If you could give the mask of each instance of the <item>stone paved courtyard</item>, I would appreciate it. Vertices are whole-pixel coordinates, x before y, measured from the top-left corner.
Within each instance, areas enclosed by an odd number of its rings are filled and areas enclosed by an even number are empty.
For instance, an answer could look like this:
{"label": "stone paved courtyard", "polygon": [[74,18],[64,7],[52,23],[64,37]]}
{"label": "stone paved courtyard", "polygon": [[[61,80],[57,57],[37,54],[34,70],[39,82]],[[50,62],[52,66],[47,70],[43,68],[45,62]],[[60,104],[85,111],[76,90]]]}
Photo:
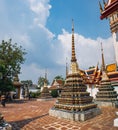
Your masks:
{"label": "stone paved courtyard", "polygon": [[24,101],[20,101],[13,103],[6,104],[6,108],[2,108],[4,107],[0,106],[0,111],[4,116],[6,121],[10,123],[13,127],[13,130],[118,130],[118,127],[113,127],[113,122],[114,118],[116,118],[115,112],[118,111],[118,109],[110,107],[102,107],[102,114],[97,116],[97,117],[91,119],[84,122],[76,122],[63,119],[59,119],[51,116],[49,116],[48,112],[50,108],[54,105],[55,101],[56,100],[48,101],[30,101],[26,100]]}

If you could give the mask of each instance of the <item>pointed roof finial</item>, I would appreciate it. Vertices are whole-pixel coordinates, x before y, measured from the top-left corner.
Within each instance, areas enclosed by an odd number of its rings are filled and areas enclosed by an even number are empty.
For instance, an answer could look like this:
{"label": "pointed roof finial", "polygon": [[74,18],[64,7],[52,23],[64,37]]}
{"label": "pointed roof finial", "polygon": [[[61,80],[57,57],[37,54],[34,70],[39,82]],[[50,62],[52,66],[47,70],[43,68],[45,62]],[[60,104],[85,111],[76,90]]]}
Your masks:
{"label": "pointed roof finial", "polygon": [[102,6],[99,0],[99,5],[101,15],[103,11],[103,10]]}
{"label": "pointed roof finial", "polygon": [[103,0],[104,7],[105,9],[106,4],[105,0]]}
{"label": "pointed roof finial", "polygon": [[45,78],[47,81],[47,68],[45,71]]}
{"label": "pointed roof finial", "polygon": [[76,62],[75,49],[74,36],[74,20],[72,18],[72,53],[71,62]]}
{"label": "pointed roof finial", "polygon": [[106,70],[104,58],[103,47],[101,42],[101,49],[102,61],[102,71],[104,71],[105,73]]}

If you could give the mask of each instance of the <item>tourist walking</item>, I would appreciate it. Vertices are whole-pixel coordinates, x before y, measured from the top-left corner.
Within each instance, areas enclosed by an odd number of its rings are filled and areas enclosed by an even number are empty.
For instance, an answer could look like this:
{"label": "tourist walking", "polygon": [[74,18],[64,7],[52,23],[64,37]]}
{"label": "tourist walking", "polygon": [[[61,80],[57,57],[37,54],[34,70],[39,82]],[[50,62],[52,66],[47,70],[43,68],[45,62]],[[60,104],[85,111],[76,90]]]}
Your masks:
{"label": "tourist walking", "polygon": [[1,103],[4,108],[6,105],[6,99],[5,95],[2,95],[1,98]]}
{"label": "tourist walking", "polygon": [[28,97],[30,101],[32,94],[31,96],[31,92],[30,91]]}

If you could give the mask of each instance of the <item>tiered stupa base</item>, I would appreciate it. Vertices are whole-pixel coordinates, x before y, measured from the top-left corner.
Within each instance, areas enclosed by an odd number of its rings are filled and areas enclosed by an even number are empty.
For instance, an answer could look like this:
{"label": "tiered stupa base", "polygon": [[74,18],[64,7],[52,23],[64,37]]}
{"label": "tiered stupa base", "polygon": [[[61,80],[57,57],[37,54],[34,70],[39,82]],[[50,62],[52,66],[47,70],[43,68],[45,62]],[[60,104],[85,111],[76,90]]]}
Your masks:
{"label": "tiered stupa base", "polygon": [[69,72],[66,76],[66,80],[63,88],[61,92],[60,96],[57,100],[57,101],[53,107],[49,111],[49,115],[54,116],[59,118],[63,118],[74,121],[84,121],[91,118],[96,116],[97,115],[101,113],[100,109],[96,107],[98,106],[93,101],[93,97],[90,96],[90,93],[87,92],[87,87],[84,80],[80,70],[78,67],[77,61],[75,55],[74,37],[74,24],[72,27],[72,55],[71,59],[70,74]]}
{"label": "tiered stupa base", "polygon": [[71,112],[63,110],[55,109],[56,108],[51,108],[49,111],[49,115],[60,118],[62,118],[74,121],[84,121],[94,117],[100,114],[101,114],[101,110],[99,108],[95,108],[84,111],[75,112]]}
{"label": "tiered stupa base", "polygon": [[107,106],[118,107],[118,101],[117,97],[118,95],[116,91],[114,91],[114,89],[109,80],[109,78],[108,80],[106,76],[106,79],[102,80],[100,85],[98,89],[100,90],[97,92],[96,98],[96,102],[98,105],[99,106]]}
{"label": "tiered stupa base", "polygon": [[85,84],[84,85],[83,80],[79,73],[75,73],[73,74],[69,74],[66,79],[66,82],[60,96],[57,100],[57,101],[53,107],[49,111],[49,115],[54,116],[60,118],[64,118],[69,120],[78,121],[84,121],[88,119],[92,118],[100,114],[101,112],[101,111],[98,107],[97,109],[97,104],[95,104],[92,100],[94,99],[90,95],[86,90],[87,88]]}

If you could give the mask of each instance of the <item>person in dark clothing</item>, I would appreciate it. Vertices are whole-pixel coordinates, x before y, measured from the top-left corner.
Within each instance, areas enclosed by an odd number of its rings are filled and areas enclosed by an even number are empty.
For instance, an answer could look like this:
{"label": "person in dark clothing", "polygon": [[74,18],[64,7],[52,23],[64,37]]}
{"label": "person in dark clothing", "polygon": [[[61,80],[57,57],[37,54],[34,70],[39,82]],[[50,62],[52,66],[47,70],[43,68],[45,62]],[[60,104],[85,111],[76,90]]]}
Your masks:
{"label": "person in dark clothing", "polygon": [[5,95],[2,95],[1,98],[1,103],[4,108],[6,105],[6,100]]}
{"label": "person in dark clothing", "polygon": [[31,91],[28,96],[30,101],[31,98]]}

